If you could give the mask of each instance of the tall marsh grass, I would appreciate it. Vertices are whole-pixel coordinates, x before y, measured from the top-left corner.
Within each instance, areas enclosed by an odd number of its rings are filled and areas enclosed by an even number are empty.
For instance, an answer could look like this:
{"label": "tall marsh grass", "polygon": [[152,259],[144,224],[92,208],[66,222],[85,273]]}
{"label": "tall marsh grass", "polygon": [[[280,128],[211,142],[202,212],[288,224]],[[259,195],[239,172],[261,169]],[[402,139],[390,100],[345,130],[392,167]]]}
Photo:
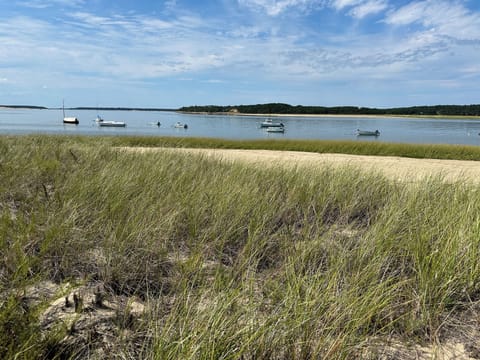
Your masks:
{"label": "tall marsh grass", "polygon": [[261,169],[238,164],[226,164],[206,158],[163,151],[139,154],[111,148],[116,140],[44,137],[4,137],[0,142],[0,358],[95,358],[95,350],[105,345],[90,337],[85,348],[68,347],[63,340],[74,332],[60,326],[46,333],[39,320],[49,301],[27,302],[27,288],[48,280],[58,284],[101,283],[106,290],[106,297],[138,298],[147,308],[135,322],[122,312],[109,330],[117,345],[109,357],[162,359],[353,358],[367,354],[374,359],[377,349],[369,347],[372,339],[398,338],[410,342],[441,341],[442,330],[480,299],[480,188],[460,182],[448,185],[436,178],[413,184],[392,183],[378,174],[369,174],[353,168],[309,170],[275,168]]}

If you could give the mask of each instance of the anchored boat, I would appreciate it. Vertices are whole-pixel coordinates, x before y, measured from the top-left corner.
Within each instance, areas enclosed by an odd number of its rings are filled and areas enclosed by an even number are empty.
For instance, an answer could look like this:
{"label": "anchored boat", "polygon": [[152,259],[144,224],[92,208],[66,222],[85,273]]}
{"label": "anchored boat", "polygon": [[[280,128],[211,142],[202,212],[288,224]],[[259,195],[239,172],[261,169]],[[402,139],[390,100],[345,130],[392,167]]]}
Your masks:
{"label": "anchored boat", "polygon": [[260,126],[260,127],[264,128],[275,127],[284,127],[284,124],[280,122],[273,122],[272,119],[267,119],[261,123]]}
{"label": "anchored boat", "polygon": [[377,130],[373,131],[369,131],[357,129],[356,131],[356,135],[359,136],[379,136],[380,134],[381,133]]}
{"label": "anchored boat", "polygon": [[125,127],[126,125],[126,123],[125,122],[117,121],[107,121],[103,120],[97,123],[101,127]]}
{"label": "anchored boat", "polygon": [[125,127],[126,125],[126,123],[122,121],[106,121],[99,115],[98,114],[95,120],[94,120],[97,124],[98,126],[103,127]]}
{"label": "anchored boat", "polygon": [[180,128],[187,129],[188,127],[188,125],[187,124],[183,124],[183,123],[178,122],[173,126],[176,128]]}
{"label": "anchored boat", "polygon": [[79,124],[79,120],[75,117],[67,117],[65,116],[64,101],[62,101],[63,119],[63,123],[68,124],[75,124],[75,125]]}
{"label": "anchored boat", "polygon": [[280,126],[278,127],[268,127],[266,128],[266,132],[273,133],[284,133],[285,129],[284,130],[284,126]]}

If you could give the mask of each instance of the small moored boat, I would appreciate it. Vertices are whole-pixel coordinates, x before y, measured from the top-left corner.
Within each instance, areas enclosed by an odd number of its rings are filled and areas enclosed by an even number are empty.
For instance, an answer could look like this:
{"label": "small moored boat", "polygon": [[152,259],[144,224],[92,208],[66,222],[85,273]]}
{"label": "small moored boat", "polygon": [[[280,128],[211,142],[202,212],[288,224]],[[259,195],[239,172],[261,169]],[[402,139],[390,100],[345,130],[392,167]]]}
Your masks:
{"label": "small moored boat", "polygon": [[75,124],[75,125],[79,124],[79,122],[78,118],[74,117],[66,117],[65,114],[64,105],[64,101],[62,101],[63,119],[63,123],[66,124]]}
{"label": "small moored boat", "polygon": [[357,129],[356,131],[356,135],[359,136],[379,136],[380,134],[381,133],[377,130],[373,131],[369,131]]}
{"label": "small moored boat", "polygon": [[63,119],[63,123],[66,124],[75,124],[75,125],[79,124],[79,120],[75,117],[64,117]]}
{"label": "small moored boat", "polygon": [[278,127],[268,127],[266,128],[266,132],[273,133],[284,133],[285,129],[284,130],[284,126],[280,126]]}
{"label": "small moored boat", "polygon": [[272,119],[267,119],[261,123],[260,126],[260,127],[264,128],[273,127],[284,127],[284,124],[280,122],[273,122]]}
{"label": "small moored boat", "polygon": [[187,129],[188,127],[188,125],[187,124],[183,124],[183,123],[178,122],[173,126],[176,128],[180,128]]}
{"label": "small moored boat", "polygon": [[97,123],[101,127],[125,127],[126,125],[126,123],[125,122],[117,121],[107,121],[103,120]]}

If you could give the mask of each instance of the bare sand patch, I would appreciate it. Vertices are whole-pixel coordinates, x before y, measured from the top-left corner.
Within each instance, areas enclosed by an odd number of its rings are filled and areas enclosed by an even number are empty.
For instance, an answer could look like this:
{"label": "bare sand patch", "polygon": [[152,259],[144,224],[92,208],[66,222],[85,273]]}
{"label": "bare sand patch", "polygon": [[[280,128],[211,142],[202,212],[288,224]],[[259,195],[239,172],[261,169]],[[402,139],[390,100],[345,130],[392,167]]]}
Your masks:
{"label": "bare sand patch", "polygon": [[162,148],[128,148],[132,151],[172,151],[205,156],[229,162],[238,161],[249,164],[264,166],[279,166],[292,167],[305,166],[310,168],[330,166],[336,167],[351,166],[370,172],[375,171],[384,175],[389,179],[405,181],[416,181],[428,178],[439,177],[448,182],[463,181],[480,183],[480,161],[425,159],[418,159],[389,156],[373,156],[323,153],[325,154],[291,151],[224,149]]}

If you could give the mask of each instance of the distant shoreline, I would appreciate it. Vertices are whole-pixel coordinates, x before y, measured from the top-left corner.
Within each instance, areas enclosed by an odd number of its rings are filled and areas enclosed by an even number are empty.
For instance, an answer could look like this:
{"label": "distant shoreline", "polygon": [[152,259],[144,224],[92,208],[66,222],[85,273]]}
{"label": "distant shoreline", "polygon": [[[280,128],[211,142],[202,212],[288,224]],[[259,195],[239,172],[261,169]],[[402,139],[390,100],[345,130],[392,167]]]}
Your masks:
{"label": "distant shoreline", "polygon": [[379,116],[386,117],[397,116],[438,118],[464,116],[480,117],[480,104],[460,105],[428,105],[404,107],[384,108],[376,108],[352,106],[315,106],[293,105],[282,103],[267,103],[265,104],[224,106],[218,105],[211,105],[201,106],[197,105],[179,108],[180,112],[239,115],[278,116],[343,116],[358,116],[363,117],[370,116],[374,117]]}
{"label": "distant shoreline", "polygon": [[[159,111],[157,112],[164,111],[170,111],[174,112],[178,111],[177,109],[157,108],[141,108],[119,107],[65,107],[65,110],[88,110],[111,111]],[[18,105],[0,105],[0,109],[21,109],[44,110],[61,110],[63,107],[54,107],[50,108],[42,106]]]}
{"label": "distant shoreline", "polygon": [[177,111],[178,113],[196,115],[213,115],[222,116],[267,117],[285,117],[283,118],[292,117],[319,118],[347,118],[345,117],[354,118],[411,118],[446,119],[471,119],[480,120],[480,116],[468,115],[407,115],[385,114],[314,114],[288,114],[246,113],[222,112],[199,112]]}
{"label": "distant shoreline", "polygon": [[[361,118],[370,117],[390,117],[389,115],[375,115],[369,114],[363,115],[357,114],[353,115],[343,114],[278,114],[256,113],[239,113],[213,112],[215,113],[209,112],[198,112],[176,111],[183,114],[198,115],[209,115],[222,116],[255,117],[307,117],[305,118],[312,117],[363,117]],[[392,115],[391,117],[395,117]]]}
{"label": "distant shoreline", "polygon": [[39,106],[21,105],[0,105],[0,109],[24,109],[41,110],[45,110],[49,109],[47,107]]}
{"label": "distant shoreline", "polygon": [[[250,117],[280,117],[284,118],[293,117],[316,118],[404,118],[409,119],[413,118],[438,119],[467,119],[480,120],[480,115],[422,115],[382,114],[343,114],[339,113],[335,114],[330,114],[326,113],[320,114],[309,114],[301,113],[297,114],[293,113],[252,113],[230,112],[219,112],[185,111],[177,109],[157,108],[141,108],[119,107],[70,107],[65,110],[87,110],[110,111],[128,111],[175,112],[183,114],[196,115],[202,115]],[[61,107],[50,108],[42,106],[24,105],[0,105],[0,109],[21,110],[19,109],[40,110],[61,110]]]}

